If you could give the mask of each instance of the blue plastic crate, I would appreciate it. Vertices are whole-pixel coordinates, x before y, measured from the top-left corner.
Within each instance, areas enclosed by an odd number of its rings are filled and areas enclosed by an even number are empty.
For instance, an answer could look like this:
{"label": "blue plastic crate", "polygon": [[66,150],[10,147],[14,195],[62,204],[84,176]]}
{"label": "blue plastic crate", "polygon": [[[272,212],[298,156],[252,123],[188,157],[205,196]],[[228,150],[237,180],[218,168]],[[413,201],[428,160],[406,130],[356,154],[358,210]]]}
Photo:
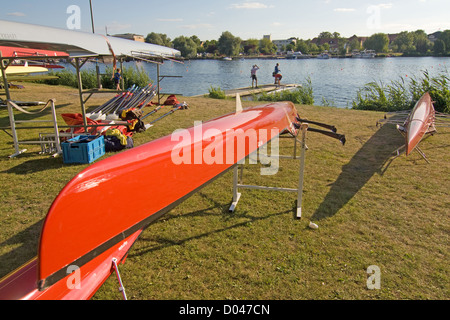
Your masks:
{"label": "blue plastic crate", "polygon": [[64,142],[61,144],[63,153],[63,159],[64,163],[91,163],[105,154],[105,144],[103,136],[96,137],[96,136],[81,135]]}

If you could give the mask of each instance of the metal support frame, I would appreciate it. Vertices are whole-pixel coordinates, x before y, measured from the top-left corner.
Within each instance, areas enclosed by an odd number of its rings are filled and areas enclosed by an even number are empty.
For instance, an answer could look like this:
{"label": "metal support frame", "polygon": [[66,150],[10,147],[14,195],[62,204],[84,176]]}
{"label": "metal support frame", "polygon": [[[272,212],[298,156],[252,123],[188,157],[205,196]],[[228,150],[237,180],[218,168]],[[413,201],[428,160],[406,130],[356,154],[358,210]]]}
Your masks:
{"label": "metal support frame", "polygon": [[275,187],[248,185],[242,184],[243,176],[243,164],[237,164],[234,169],[233,178],[233,198],[232,203],[229,209],[229,212],[234,212],[241,197],[240,189],[255,189],[271,191],[292,192],[297,193],[297,197],[296,218],[301,219],[302,215],[302,200],[304,176],[305,161],[307,148],[306,141],[306,135],[308,128],[308,124],[305,123],[300,126],[301,136],[301,153],[299,159],[297,156],[297,136],[292,135],[288,138],[294,138],[294,152],[292,156],[277,156],[281,158],[300,160],[300,164],[298,185],[298,189]]}
{"label": "metal support frame", "polygon": [[165,78],[182,78],[182,76],[174,76],[164,75],[160,75],[160,64],[157,64],[157,90],[158,104],[161,104],[161,99],[163,96],[169,94],[167,93],[161,93],[160,90],[160,82]]}
{"label": "metal support frame", "polygon": [[116,258],[113,258],[112,261],[112,267],[113,271],[115,271],[119,284],[119,290],[121,293],[125,301],[127,298],[125,290],[120,274]]}
{"label": "metal support frame", "polygon": [[[22,109],[12,101],[8,99],[7,104],[11,130],[12,130],[12,136],[14,144],[15,152],[14,154],[9,156],[9,158],[15,157],[25,152],[28,149],[20,149],[19,146],[21,144],[40,144],[42,149],[44,144],[49,144],[49,143],[55,147],[54,151],[52,147],[49,152],[55,152],[52,157],[55,157],[62,154],[59,129],[58,127],[56,114],[55,103],[54,99],[50,99],[44,108],[45,109],[49,103],[51,106],[52,120],[15,120],[13,108],[20,110]],[[39,141],[18,141],[17,130],[21,128],[16,127],[16,123],[41,123],[43,122],[52,122],[54,126],[50,126],[47,128],[54,128],[54,133],[50,135],[53,137],[53,140],[42,141],[40,138]],[[35,127],[30,127],[33,129],[41,129],[42,127],[37,126]]]}
{"label": "metal support frame", "polygon": [[[116,92],[118,91],[106,90],[91,91],[93,90],[83,91],[81,73],[81,69],[90,58],[97,57],[94,53],[93,55],[87,55],[83,57],[74,57],[74,63],[70,62],[76,70],[76,73],[81,110],[83,118],[83,127],[86,133],[88,128],[93,126],[87,124],[86,105],[87,100],[95,93],[107,93]],[[53,59],[57,58],[70,59],[66,56],[53,56],[49,57],[45,56],[27,56],[3,57],[0,51],[0,64],[1,76],[2,76],[5,89],[6,99],[11,101],[11,96],[8,84],[6,69],[13,61],[17,59],[38,60]],[[176,62],[180,62],[176,60],[163,57],[159,57],[151,56],[148,60],[138,56],[130,56],[134,58],[154,63],[157,63],[158,69],[158,103],[160,103],[161,95],[160,89],[159,87],[160,81],[166,77],[172,77],[174,78],[182,76],[159,76],[159,66],[163,60],[170,60]],[[26,151],[26,149],[22,150],[18,150],[16,131],[14,118],[11,110],[8,110],[10,118],[11,129],[13,131],[12,135],[16,152],[13,156],[16,156]],[[123,71],[123,59],[120,59],[120,66]],[[83,94],[89,94],[86,99],[83,98]],[[122,76],[122,88],[124,85],[124,80]]]}
{"label": "metal support frame", "polygon": [[88,132],[87,127],[88,129],[86,115],[85,102],[83,99],[83,92],[82,83],[81,72],[80,70],[83,65],[89,60],[87,58],[84,62],[80,64],[80,58],[76,57],[78,58],[75,58],[75,65],[77,76],[78,88],[80,101],[83,119],[83,123],[85,131],[86,132]]}
{"label": "metal support frame", "polygon": [[[59,132],[56,115],[54,99],[50,99],[47,103],[51,103],[52,120],[39,120],[15,121],[13,109],[15,108],[20,111],[28,113],[15,104],[11,97],[6,69],[13,61],[17,59],[38,60],[60,58],[56,56],[52,57],[36,56],[32,56],[2,57],[0,52],[0,64],[1,74],[3,81],[10,123],[10,128],[12,131],[11,137],[12,136],[14,145],[15,153],[9,156],[9,158],[15,157],[27,151],[24,149],[20,150],[19,144],[42,144],[42,141],[18,141],[17,130],[21,128],[16,126],[17,123],[32,122],[53,122],[53,126],[49,127],[54,129],[55,141],[47,141],[46,143],[50,142],[55,144],[56,149],[56,153],[52,156],[56,156],[62,153],[59,140]],[[36,127],[32,127],[32,129],[44,128],[37,126]]]}
{"label": "metal support frame", "polygon": [[[420,149],[418,145],[416,145],[414,149],[429,165],[430,163],[430,162],[427,158],[424,152]],[[394,151],[395,157],[397,157],[406,152],[406,146],[405,144],[400,147]],[[396,129],[400,132],[403,137],[407,137],[403,127],[397,124]],[[420,141],[421,142],[428,138],[436,133],[436,129],[431,131],[427,132],[427,136]]]}

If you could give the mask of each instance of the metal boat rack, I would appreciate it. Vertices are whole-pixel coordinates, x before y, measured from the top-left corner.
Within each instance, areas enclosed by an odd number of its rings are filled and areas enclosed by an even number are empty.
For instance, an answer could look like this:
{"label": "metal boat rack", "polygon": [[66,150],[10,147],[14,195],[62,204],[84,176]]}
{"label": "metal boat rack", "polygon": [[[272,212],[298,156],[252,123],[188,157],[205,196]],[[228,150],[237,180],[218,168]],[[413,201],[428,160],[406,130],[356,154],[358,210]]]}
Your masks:
{"label": "metal boat rack", "polygon": [[[306,135],[308,128],[308,124],[304,123],[299,126],[301,127],[296,137],[289,132],[289,136],[279,136],[279,138],[290,138],[294,140],[293,151],[293,155],[272,155],[269,157],[277,157],[287,159],[300,160],[298,187],[297,189],[280,187],[272,187],[252,185],[243,184],[243,172],[244,164],[238,164],[234,167],[233,180],[233,198],[232,203],[228,211],[233,213],[241,197],[240,189],[256,189],[270,191],[276,191],[297,193],[297,197],[296,218],[301,219],[302,217],[302,200],[304,176],[305,160],[307,148],[306,141]],[[299,142],[301,147],[301,151],[300,156],[297,155],[297,151]],[[301,140],[298,140],[298,135],[301,131]]]}
{"label": "metal boat rack", "polygon": [[[6,69],[14,60],[19,59],[36,60],[57,59],[62,57],[55,56],[49,57],[38,55],[30,55],[11,57],[3,57],[0,52],[0,69],[3,81],[10,124],[11,135],[13,140],[15,151],[13,155],[9,156],[10,158],[15,157],[27,150],[25,149],[20,149],[18,144],[41,144],[42,151],[48,149],[43,147],[43,144],[54,146],[55,156],[62,153],[59,140],[59,129],[57,123],[55,107],[55,100],[53,99],[48,100],[48,101],[42,109],[36,112],[30,112],[25,110],[12,100],[11,97],[6,71]],[[17,133],[16,129],[21,129],[16,127],[16,123],[30,123],[32,122],[36,123],[41,122],[51,122],[54,124],[50,128],[54,128],[54,140],[40,141],[18,141]],[[51,106],[52,118],[51,120],[15,120],[14,116],[13,109],[17,109],[23,113],[34,114],[41,112],[49,105]],[[37,126],[36,125],[35,129],[42,128]]]}
{"label": "metal boat rack", "polygon": [[[19,144],[40,144],[42,153],[48,152],[49,153],[53,153],[54,158],[62,153],[60,138],[60,134],[57,122],[55,106],[55,99],[50,99],[42,109],[36,112],[29,112],[21,108],[14,101],[7,99],[7,105],[10,123],[10,127],[12,132],[11,137],[12,135],[15,150],[14,154],[9,156],[10,158],[15,157],[27,151],[24,149],[20,149]],[[44,122],[49,122],[53,123],[53,126],[49,127],[54,129],[53,134],[44,134],[40,133],[40,139],[37,141],[18,141],[17,129],[16,124],[23,123],[42,123]],[[27,114],[36,114],[45,110],[49,104],[51,106],[52,120],[17,120],[15,119],[13,110],[16,109]],[[38,129],[43,127],[26,127],[29,128]]]}
{"label": "metal boat rack", "polygon": [[[41,60],[59,58],[57,57],[29,56],[19,57],[2,57],[0,52],[0,67],[5,89],[8,112],[10,120],[10,129],[12,132],[11,136],[14,142],[15,153],[8,157],[13,158],[27,151],[24,149],[20,149],[18,144],[41,144],[41,153],[53,153],[53,157],[62,154],[60,143],[60,138],[63,134],[58,132],[59,128],[67,126],[58,126],[55,109],[55,100],[51,98],[47,104],[51,103],[52,115],[52,120],[25,120],[19,121],[14,118],[13,108],[22,112],[29,113],[19,106],[12,100],[8,85],[8,81],[6,73],[6,68],[16,59],[37,59]],[[87,125],[86,104],[93,94],[104,93],[116,93],[119,91],[113,90],[101,90],[100,83],[98,89],[90,90],[82,90],[83,86],[81,76],[81,69],[90,57],[83,59],[76,57],[73,62],[70,62],[76,70],[79,97],[83,119],[83,125],[78,127],[84,127],[86,133],[88,128],[94,125]],[[49,134],[39,133],[39,141],[18,141],[17,129],[54,129],[54,134]],[[179,78],[182,76],[174,76],[160,75],[160,65],[162,62],[149,61],[157,64],[158,80],[158,103],[160,103],[161,97],[169,93],[160,93],[160,81],[166,77],[175,78]],[[17,127],[16,124],[25,122],[53,122],[53,126]],[[120,65],[123,69],[123,60],[120,58]],[[70,137],[75,136],[70,133]],[[82,97],[87,94],[86,98]],[[5,129],[2,129],[8,134]],[[102,126],[108,126],[104,124]]]}

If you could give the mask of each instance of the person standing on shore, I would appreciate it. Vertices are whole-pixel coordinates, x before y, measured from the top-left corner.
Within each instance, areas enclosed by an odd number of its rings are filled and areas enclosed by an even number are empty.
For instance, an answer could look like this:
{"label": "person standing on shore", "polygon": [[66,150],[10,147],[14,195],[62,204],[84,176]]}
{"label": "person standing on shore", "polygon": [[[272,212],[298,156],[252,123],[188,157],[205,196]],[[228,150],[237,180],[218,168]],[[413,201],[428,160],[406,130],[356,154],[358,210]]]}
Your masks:
{"label": "person standing on shore", "polygon": [[252,89],[254,86],[254,82],[256,82],[256,88],[258,88],[258,82],[256,74],[257,70],[259,70],[259,67],[256,65],[254,65],[251,70],[252,85]]}
{"label": "person standing on shore", "polygon": [[282,78],[280,67],[279,69],[279,63],[277,63],[275,67],[275,69],[273,73],[273,75],[275,78],[275,82],[274,84],[279,86],[280,85],[282,84],[280,82]]}
{"label": "person standing on shore", "polygon": [[120,85],[120,81],[122,78],[121,71],[119,67],[116,72],[113,76],[114,82],[116,86],[116,90],[119,91],[121,90]]}

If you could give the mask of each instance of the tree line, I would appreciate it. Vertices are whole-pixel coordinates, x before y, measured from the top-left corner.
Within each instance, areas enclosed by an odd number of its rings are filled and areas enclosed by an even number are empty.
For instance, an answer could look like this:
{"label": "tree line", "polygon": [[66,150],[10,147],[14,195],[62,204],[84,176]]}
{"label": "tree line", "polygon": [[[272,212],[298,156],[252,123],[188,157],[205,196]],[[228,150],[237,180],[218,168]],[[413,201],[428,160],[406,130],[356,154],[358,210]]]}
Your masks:
{"label": "tree line", "polygon": [[[374,50],[378,53],[400,53],[406,55],[418,56],[425,55],[443,56],[450,55],[450,30],[446,30],[441,32],[437,32],[435,41],[431,41],[425,31],[421,30],[411,32],[405,31],[399,33],[393,41],[386,33],[377,33],[369,37],[361,44],[362,41],[356,36],[349,38],[344,38],[337,32],[321,32],[317,38],[319,40],[323,39],[333,41],[337,47],[336,53],[342,55],[357,50],[361,50],[365,49]],[[268,39],[249,39],[244,41],[240,38],[235,36],[230,31],[226,31],[221,34],[218,40],[208,40],[203,42],[195,35],[190,37],[180,36],[172,40],[165,34],[152,32],[148,34],[145,40],[146,42],[174,48],[180,51],[183,57],[188,58],[198,57],[197,54],[218,56],[222,55],[229,56],[236,56],[240,54],[249,55],[256,55],[263,54],[268,55],[276,53],[278,49],[276,45]],[[282,47],[282,51],[299,51],[305,54],[316,54],[331,49],[329,43],[325,42],[319,45],[320,41],[306,40],[296,38],[296,40]]]}

